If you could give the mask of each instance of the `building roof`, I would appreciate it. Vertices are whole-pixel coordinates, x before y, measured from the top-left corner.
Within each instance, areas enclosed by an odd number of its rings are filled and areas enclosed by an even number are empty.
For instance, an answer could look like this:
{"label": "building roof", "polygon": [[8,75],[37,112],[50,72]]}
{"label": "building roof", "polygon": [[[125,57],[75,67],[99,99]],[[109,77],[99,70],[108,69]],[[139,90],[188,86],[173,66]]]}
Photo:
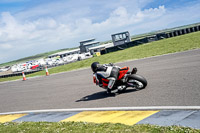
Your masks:
{"label": "building roof", "polygon": [[105,44],[94,47],[89,48],[89,50],[99,49],[100,48],[104,48],[113,47],[115,45],[112,43],[108,43],[106,44]]}
{"label": "building roof", "polygon": [[105,46],[101,45],[98,46],[89,48],[87,49],[92,50],[101,48],[105,48]]}
{"label": "building roof", "polygon": [[93,38],[89,39],[80,41],[80,43],[88,42],[96,40],[94,39],[96,38]]}
{"label": "building roof", "polygon": [[106,48],[113,47],[114,45],[112,42],[110,43],[104,44]]}
{"label": "building roof", "polygon": [[56,56],[69,53],[73,52],[80,51],[79,47],[78,49],[68,50],[56,53],[55,53],[51,55],[48,56]]}
{"label": "building roof", "polygon": [[91,42],[90,42],[83,44],[85,46],[93,44],[100,43],[99,41],[93,41]]}
{"label": "building roof", "polygon": [[69,53],[76,52],[80,51],[80,49],[75,49],[71,50],[65,51],[59,53],[60,55]]}

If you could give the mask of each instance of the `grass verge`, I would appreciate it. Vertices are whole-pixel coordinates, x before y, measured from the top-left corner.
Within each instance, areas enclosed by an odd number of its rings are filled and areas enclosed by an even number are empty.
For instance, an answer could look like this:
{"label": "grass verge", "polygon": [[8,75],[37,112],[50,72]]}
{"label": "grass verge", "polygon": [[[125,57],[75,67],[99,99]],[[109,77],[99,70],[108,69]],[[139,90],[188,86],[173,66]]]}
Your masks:
{"label": "grass verge", "polygon": [[[82,68],[89,67],[92,62],[97,61],[98,61],[103,64],[104,63],[110,63],[110,62],[114,63],[133,59],[137,59],[154,56],[183,51],[200,48],[200,32],[196,32],[188,34],[187,34],[175,37],[149,43],[146,44],[133,47],[123,50],[106,54],[98,57],[94,57],[89,59],[80,61],[57,67],[48,70],[50,74],[56,73],[69,71]],[[20,79],[23,77],[19,76],[16,77],[2,78],[1,77],[0,82],[5,81]],[[41,71],[36,73],[28,75],[26,76],[28,77],[32,77],[36,76],[45,75],[45,71]]]}
{"label": "grass verge", "polygon": [[145,125],[136,125],[130,126],[117,123],[117,124],[106,123],[100,124],[91,123],[79,122],[57,122],[59,123],[51,122],[28,122],[16,123],[11,122],[7,123],[4,123],[0,124],[0,132],[3,133],[13,133],[18,132],[23,133],[27,133],[32,132],[30,133],[34,133],[53,132],[51,133],[57,132],[61,132],[68,133],[66,132],[86,133],[108,133],[106,132],[113,133],[111,132],[117,133],[115,132],[122,133],[126,132],[137,133],[161,133],[159,132],[166,133],[199,133],[200,131],[200,130],[186,127],[173,126],[161,127],[163,126]]}

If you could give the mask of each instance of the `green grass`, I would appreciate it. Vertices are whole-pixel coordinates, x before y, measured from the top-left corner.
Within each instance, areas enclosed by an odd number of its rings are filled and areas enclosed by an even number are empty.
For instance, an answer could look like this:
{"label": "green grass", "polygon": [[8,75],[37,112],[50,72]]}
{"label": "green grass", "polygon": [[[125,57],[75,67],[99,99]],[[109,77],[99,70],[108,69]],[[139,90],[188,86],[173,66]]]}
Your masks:
{"label": "green grass", "polygon": [[[63,66],[59,66],[48,70],[50,74],[56,73],[69,71],[82,68],[90,67],[91,63],[95,61],[99,61],[101,64],[106,63],[110,63],[110,62],[114,63],[128,60],[137,59],[154,56],[183,51],[200,48],[200,32],[196,32],[188,34],[187,34],[171,38],[153,42],[133,47],[123,50],[106,54],[101,56],[95,57],[89,59],[76,62],[68,64]],[[16,77],[2,78],[1,77],[0,82],[5,81],[20,79],[22,79],[21,75]],[[36,76],[45,75],[45,71],[41,71],[33,74],[27,75],[27,77],[32,77]]]}
{"label": "green grass", "polygon": [[71,132],[70,133],[74,132],[77,133],[125,133],[123,132],[132,133],[181,133],[199,133],[200,131],[200,130],[186,127],[172,126],[163,127],[159,126],[147,125],[137,125],[131,126],[120,124],[103,123],[103,124],[88,123],[82,122],[60,122],[56,123],[52,122],[26,122],[16,123],[11,122],[7,123],[4,123],[0,124],[0,133],[49,133],[54,133],[58,132],[65,133]]}

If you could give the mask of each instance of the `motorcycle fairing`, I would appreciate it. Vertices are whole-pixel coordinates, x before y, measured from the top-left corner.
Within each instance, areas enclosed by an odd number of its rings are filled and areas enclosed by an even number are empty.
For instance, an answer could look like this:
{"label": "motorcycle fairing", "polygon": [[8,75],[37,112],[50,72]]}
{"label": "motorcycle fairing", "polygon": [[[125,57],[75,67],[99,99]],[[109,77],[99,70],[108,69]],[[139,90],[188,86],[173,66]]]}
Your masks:
{"label": "motorcycle fairing", "polygon": [[119,70],[119,75],[117,80],[120,80],[123,76],[124,78],[124,75],[128,72],[129,68],[130,67],[124,67]]}
{"label": "motorcycle fairing", "polygon": [[109,82],[109,80],[104,78],[102,78],[103,87],[107,87]]}
{"label": "motorcycle fairing", "polygon": [[[130,67],[124,67],[119,70],[119,75],[117,80],[119,80],[124,77],[124,75],[128,72],[129,68]],[[107,87],[109,82],[109,80],[105,78],[102,78],[102,82],[104,87]]]}

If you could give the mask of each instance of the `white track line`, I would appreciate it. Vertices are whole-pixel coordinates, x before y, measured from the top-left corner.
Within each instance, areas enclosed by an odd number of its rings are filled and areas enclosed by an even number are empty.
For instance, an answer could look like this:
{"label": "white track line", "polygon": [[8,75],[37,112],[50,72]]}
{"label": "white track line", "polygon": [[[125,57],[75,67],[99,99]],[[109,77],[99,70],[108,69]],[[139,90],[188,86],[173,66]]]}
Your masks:
{"label": "white track line", "polygon": [[200,110],[200,106],[149,106],[145,107],[110,107],[94,108],[81,108],[65,109],[55,109],[39,110],[32,110],[24,111],[10,112],[0,113],[0,115],[15,114],[33,113],[37,113],[54,112],[73,112],[90,111],[131,111],[138,110],[143,111],[148,110],[146,111],[151,110]]}

